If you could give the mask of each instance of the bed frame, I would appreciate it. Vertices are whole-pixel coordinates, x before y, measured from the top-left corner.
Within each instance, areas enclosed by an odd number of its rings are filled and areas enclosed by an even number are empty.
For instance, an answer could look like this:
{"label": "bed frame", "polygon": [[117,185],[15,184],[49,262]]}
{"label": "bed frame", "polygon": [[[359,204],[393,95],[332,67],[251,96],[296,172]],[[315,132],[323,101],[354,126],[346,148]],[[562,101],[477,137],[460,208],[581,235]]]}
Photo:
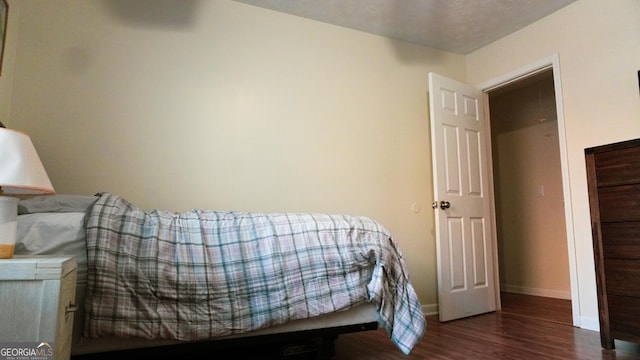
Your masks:
{"label": "bed frame", "polygon": [[92,360],[115,359],[121,357],[140,359],[165,359],[211,357],[213,353],[216,359],[308,359],[331,360],[335,354],[334,342],[339,335],[361,331],[376,330],[378,326],[377,322],[366,323],[291,332],[250,336],[189,343],[111,351],[78,355],[72,355],[71,360]]}
{"label": "bed frame", "polygon": [[346,311],[328,314],[308,319],[298,320],[282,325],[231,336],[195,342],[183,342],[171,340],[160,340],[105,338],[91,339],[81,337],[84,320],[83,301],[87,284],[77,283],[76,296],[77,309],[75,313],[71,355],[71,360],[100,360],[124,358],[147,359],[175,359],[195,356],[210,357],[215,353],[215,359],[286,359],[290,360],[307,359],[330,360],[335,354],[334,343],[338,336],[350,333],[375,330],[379,328],[377,320],[378,314],[374,305],[370,303],[362,304]]}
{"label": "bed frame", "polygon": [[216,359],[308,359],[329,360],[335,355],[334,343],[338,336],[349,333],[374,330],[378,329],[377,314],[372,304],[364,304],[346,311],[320,316],[316,318],[294,321],[288,324],[227,337],[195,342],[178,342],[169,340],[111,339],[107,338],[93,339],[80,338],[74,333],[71,360],[90,360],[113,359],[124,357],[139,359],[172,359],[196,356],[210,357],[214,353]]}

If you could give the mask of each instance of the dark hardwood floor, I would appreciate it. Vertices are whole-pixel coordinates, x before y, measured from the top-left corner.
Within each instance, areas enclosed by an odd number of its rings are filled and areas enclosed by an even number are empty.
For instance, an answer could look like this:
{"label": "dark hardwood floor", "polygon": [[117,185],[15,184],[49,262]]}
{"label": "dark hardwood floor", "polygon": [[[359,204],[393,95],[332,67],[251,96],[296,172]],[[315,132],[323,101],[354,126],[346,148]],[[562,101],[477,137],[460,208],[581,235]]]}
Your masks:
{"label": "dark hardwood floor", "polygon": [[[582,360],[599,359],[640,359],[640,345],[616,340],[616,350],[601,349],[599,332],[572,327],[571,301],[509,294],[502,294],[502,311],[441,323],[436,316],[427,316],[427,331],[421,342],[406,356],[391,342],[387,333],[382,329],[340,335],[335,341],[333,360],[407,360],[430,359],[471,359],[475,360],[516,359],[530,360],[547,359],[578,359]],[[197,350],[158,353],[143,350],[132,358],[141,359],[175,359],[182,358],[228,360],[309,360],[317,358],[316,353],[326,348],[307,343],[289,343],[285,345],[274,344],[229,349],[225,351]],[[72,360],[112,360],[124,357],[111,354],[98,354],[86,357],[72,357]],[[283,349],[295,351],[286,355]]]}
{"label": "dark hardwood floor", "polygon": [[640,359],[640,345],[616,341],[616,350],[601,349],[599,332],[572,327],[570,301],[545,298],[520,296],[508,294],[503,299],[503,311],[442,323],[434,316],[427,316],[427,331],[423,339],[408,356],[403,355],[388,338],[388,334],[382,329],[366,332],[343,335],[336,340],[334,360],[378,359],[382,360],[403,359],[553,359]]}
{"label": "dark hardwood floor", "polygon": [[530,317],[538,319],[552,321],[569,325],[573,324],[571,304],[570,300],[543,297],[503,292],[501,296],[502,309],[501,310],[503,314],[510,314]]}

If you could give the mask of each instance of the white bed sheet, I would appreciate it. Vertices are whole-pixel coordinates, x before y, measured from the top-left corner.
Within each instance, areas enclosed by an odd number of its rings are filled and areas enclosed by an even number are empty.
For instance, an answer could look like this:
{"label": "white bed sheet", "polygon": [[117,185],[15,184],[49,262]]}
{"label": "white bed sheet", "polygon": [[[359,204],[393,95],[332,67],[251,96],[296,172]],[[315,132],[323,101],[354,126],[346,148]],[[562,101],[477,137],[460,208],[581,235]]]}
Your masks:
{"label": "white bed sheet", "polygon": [[87,278],[87,263],[86,240],[84,227],[85,213],[79,212],[46,212],[44,213],[34,213],[19,215],[18,220],[15,254],[20,255],[54,255],[59,254],[76,256],[78,265],[77,274],[78,284],[86,284]]}

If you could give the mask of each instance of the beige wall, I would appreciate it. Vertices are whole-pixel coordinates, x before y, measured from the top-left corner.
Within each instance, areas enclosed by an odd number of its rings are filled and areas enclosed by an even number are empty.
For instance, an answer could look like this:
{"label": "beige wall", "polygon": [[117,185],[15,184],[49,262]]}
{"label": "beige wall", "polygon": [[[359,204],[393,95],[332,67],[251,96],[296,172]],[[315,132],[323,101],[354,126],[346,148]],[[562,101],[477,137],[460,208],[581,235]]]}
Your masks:
{"label": "beige wall", "polygon": [[562,89],[571,197],[570,205],[573,216],[573,230],[575,234],[576,271],[580,302],[579,309],[582,325],[592,328],[597,326],[597,306],[591,232],[584,157],[584,148],[596,145],[640,137],[640,105],[637,72],[640,66],[640,2],[636,0],[603,1],[599,0],[578,0],[578,1],[531,25],[467,56],[468,82],[479,84],[533,63],[557,53],[559,57]]}
{"label": "beige wall", "polygon": [[[386,225],[396,237],[406,258],[414,285],[424,306],[437,303],[434,245],[427,95],[427,75],[430,70],[463,80],[467,75],[464,57],[407,44],[226,0],[164,2],[161,9],[152,1],[21,0],[20,32],[10,123],[31,135],[58,193],[92,194],[101,190],[120,194],[141,207],[174,210],[197,208],[275,212],[334,212],[367,215]],[[417,214],[411,210],[414,203],[422,209]]]}
{"label": "beige wall", "polygon": [[9,2],[10,8],[10,14],[8,17],[6,27],[6,35],[3,53],[2,68],[0,74],[0,121],[9,128],[11,120],[10,112],[11,104],[11,96],[13,83],[16,49],[18,41],[18,29],[20,14],[20,7],[13,2]]}

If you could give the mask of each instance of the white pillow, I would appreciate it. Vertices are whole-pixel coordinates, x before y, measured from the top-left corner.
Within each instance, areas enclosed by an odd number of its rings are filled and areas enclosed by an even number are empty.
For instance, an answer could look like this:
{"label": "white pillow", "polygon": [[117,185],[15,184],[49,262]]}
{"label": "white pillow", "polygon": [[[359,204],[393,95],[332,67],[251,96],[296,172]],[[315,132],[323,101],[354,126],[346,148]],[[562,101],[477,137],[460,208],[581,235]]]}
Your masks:
{"label": "white pillow", "polygon": [[97,196],[59,194],[54,195],[48,195],[38,196],[20,200],[18,206],[18,215],[27,214],[52,212],[56,213],[67,212],[86,212],[98,198]]}

